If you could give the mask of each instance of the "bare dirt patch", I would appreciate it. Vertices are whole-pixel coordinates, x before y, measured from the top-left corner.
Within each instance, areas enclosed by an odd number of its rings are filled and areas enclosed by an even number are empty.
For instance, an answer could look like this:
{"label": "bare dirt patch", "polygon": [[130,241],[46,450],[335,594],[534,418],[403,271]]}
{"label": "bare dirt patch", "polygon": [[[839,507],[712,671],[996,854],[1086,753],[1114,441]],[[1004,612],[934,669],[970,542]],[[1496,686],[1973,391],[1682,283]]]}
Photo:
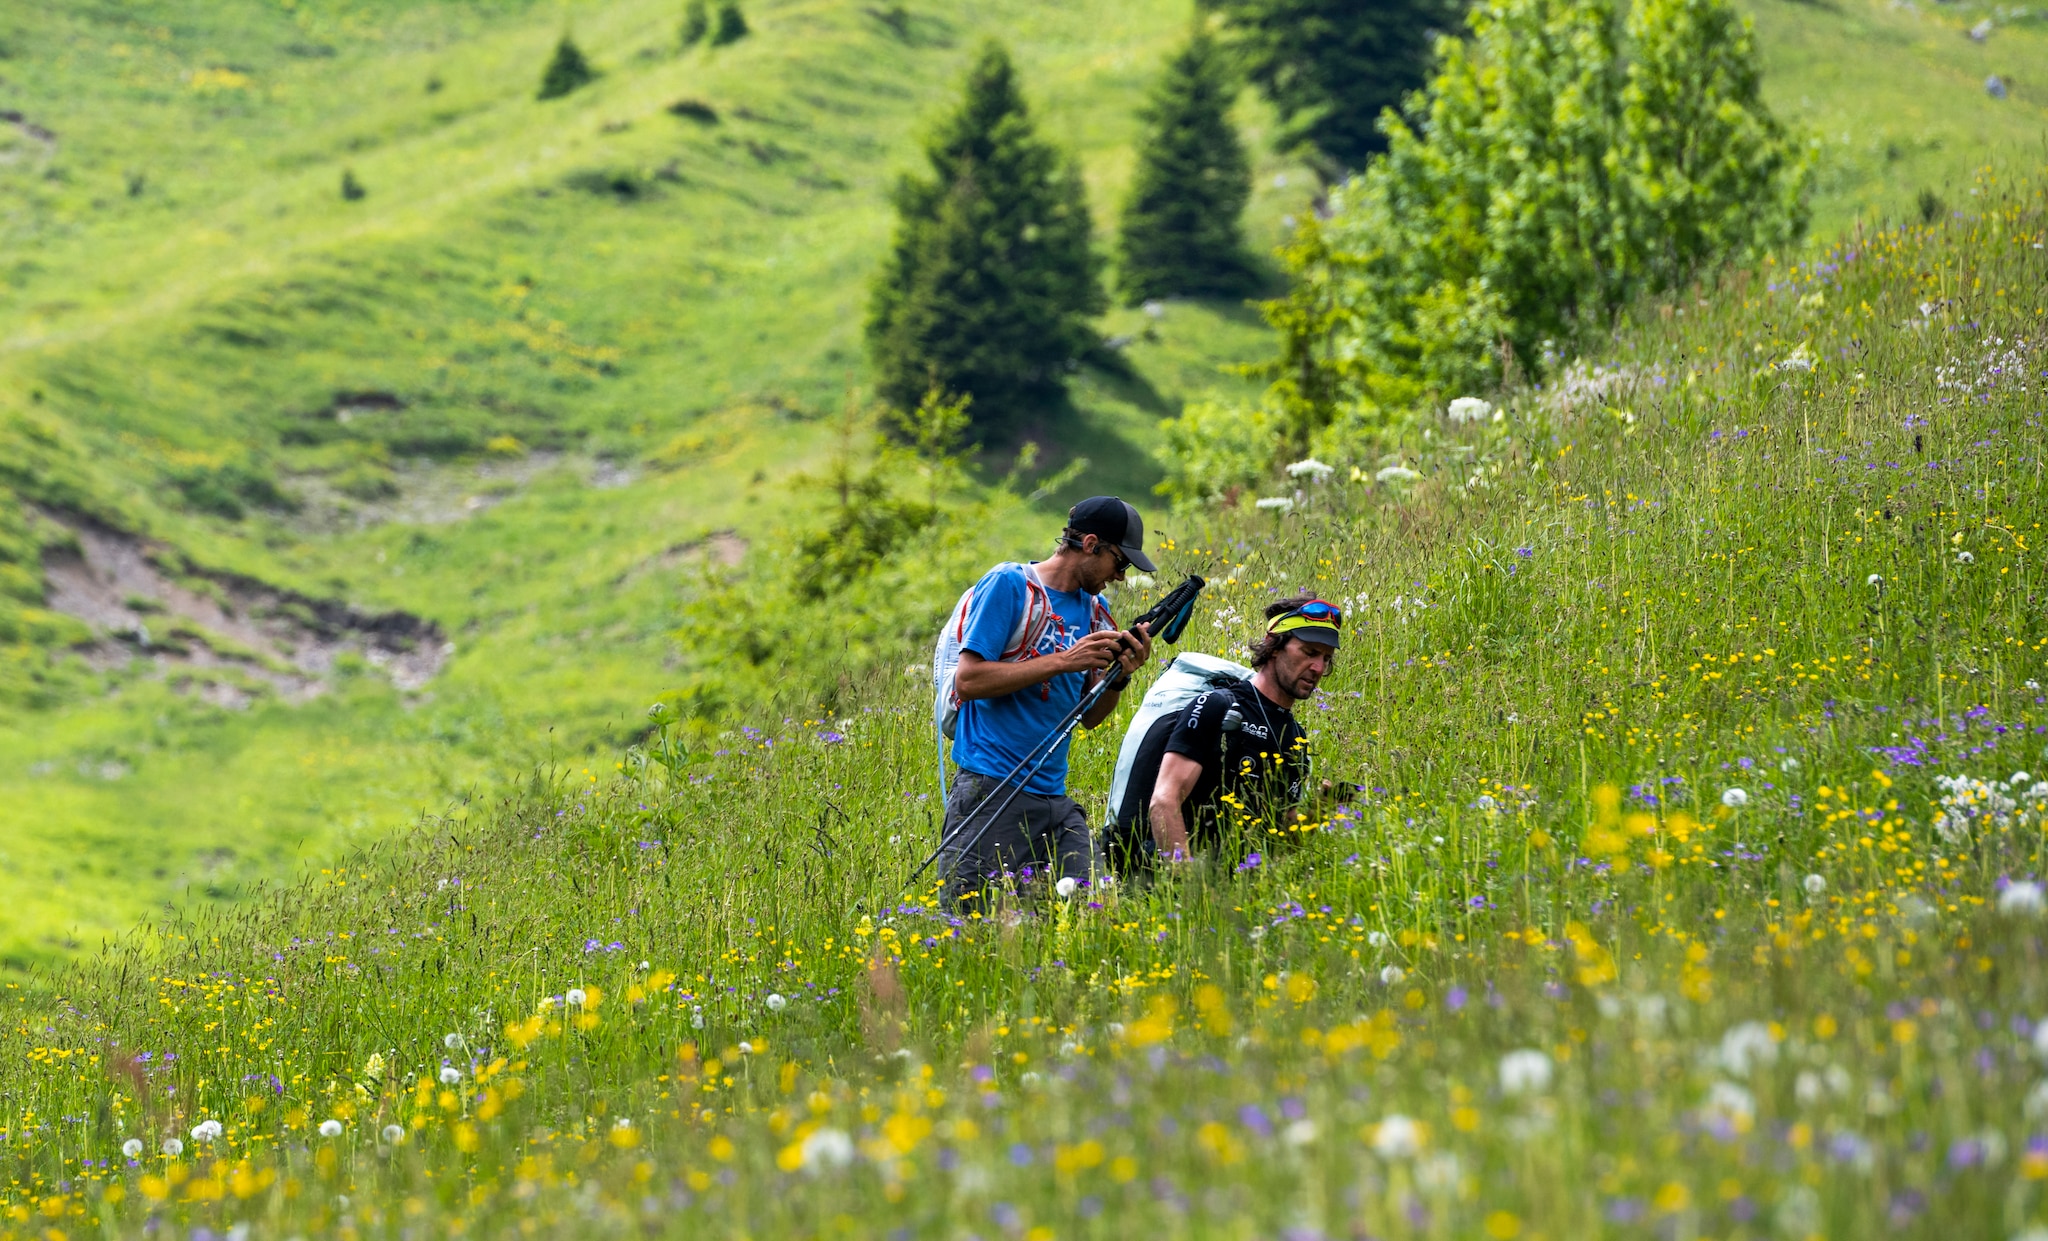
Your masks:
{"label": "bare dirt patch", "polygon": [[725,568],[734,568],[742,563],[749,548],[748,540],[730,529],[715,531],[700,538],[677,544],[633,567],[618,579],[620,585],[651,573],[675,571],[690,563],[712,564]]}
{"label": "bare dirt patch", "polygon": [[317,599],[249,578],[190,566],[171,548],[79,518],[42,511],[37,515],[71,533],[70,547],[45,553],[46,606],[85,621],[98,635],[85,654],[104,667],[119,667],[147,660],[178,687],[218,706],[244,708],[266,690],[298,702],[326,692],[340,658],[351,653],[380,669],[401,689],[418,689],[437,673],[454,648],[435,624],[405,612],[365,613],[336,600]]}

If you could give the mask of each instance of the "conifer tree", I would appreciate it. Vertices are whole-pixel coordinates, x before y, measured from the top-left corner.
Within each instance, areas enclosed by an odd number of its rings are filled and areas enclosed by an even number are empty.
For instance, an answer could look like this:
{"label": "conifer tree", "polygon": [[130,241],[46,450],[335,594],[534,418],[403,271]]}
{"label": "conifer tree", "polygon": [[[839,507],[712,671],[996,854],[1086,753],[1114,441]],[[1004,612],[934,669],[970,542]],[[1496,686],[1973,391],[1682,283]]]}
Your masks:
{"label": "conifer tree", "polygon": [[1463,7],[1457,0],[1217,0],[1234,43],[1242,53],[1251,78],[1278,109],[1283,123],[1283,145],[1312,148],[1321,154],[1326,176],[1363,169],[1368,157],[1388,145],[1376,126],[1383,108],[1398,108],[1408,93],[1420,89],[1426,81],[1433,33],[1449,33]]}
{"label": "conifer tree", "polygon": [[748,35],[749,27],[737,0],[721,0],[716,12],[716,20],[710,38],[710,45],[714,47],[731,44]]}
{"label": "conifer tree", "polygon": [[595,72],[570,36],[564,33],[546,70],[537,97],[542,101],[567,95],[595,78]]}
{"label": "conifer tree", "polygon": [[931,389],[972,397],[976,421],[986,426],[1062,396],[1067,367],[1094,342],[1088,319],[1105,306],[1079,169],[1034,131],[1010,57],[998,41],[985,44],[970,73],[962,106],[941,121],[926,144],[929,177],[905,176],[894,193],[899,219],[894,244],[872,291],[867,333],[881,397],[896,409],[913,409]]}
{"label": "conifer tree", "polygon": [[1243,242],[1240,218],[1250,193],[1250,164],[1229,115],[1235,85],[1220,48],[1208,34],[1198,31],[1172,59],[1141,115],[1147,126],[1132,189],[1121,219],[1119,287],[1130,303],[1172,295],[1242,295],[1251,292],[1255,278]]}

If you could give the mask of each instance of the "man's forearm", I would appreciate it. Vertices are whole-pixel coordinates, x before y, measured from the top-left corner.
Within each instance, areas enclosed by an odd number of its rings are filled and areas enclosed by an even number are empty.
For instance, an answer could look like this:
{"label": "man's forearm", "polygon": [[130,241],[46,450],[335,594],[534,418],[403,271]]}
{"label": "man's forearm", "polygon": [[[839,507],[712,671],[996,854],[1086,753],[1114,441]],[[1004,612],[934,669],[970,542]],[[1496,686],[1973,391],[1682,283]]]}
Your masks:
{"label": "man's forearm", "polygon": [[1189,856],[1189,842],[1179,800],[1154,799],[1149,805],[1150,825],[1154,841],[1161,856],[1172,858]]}
{"label": "man's forearm", "polygon": [[1004,662],[977,658],[973,660],[963,659],[956,669],[954,679],[955,691],[963,701],[999,698],[1037,685],[1062,673],[1063,669],[1056,659],[1036,659]]}

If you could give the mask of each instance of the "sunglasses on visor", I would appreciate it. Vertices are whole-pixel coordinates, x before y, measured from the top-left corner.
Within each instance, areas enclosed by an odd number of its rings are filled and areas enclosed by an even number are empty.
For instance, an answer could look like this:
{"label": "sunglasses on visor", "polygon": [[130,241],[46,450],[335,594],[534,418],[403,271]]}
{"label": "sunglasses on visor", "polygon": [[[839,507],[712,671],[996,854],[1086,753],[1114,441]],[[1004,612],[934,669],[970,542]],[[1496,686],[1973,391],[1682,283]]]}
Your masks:
{"label": "sunglasses on visor", "polygon": [[1331,627],[1342,627],[1343,612],[1338,606],[1322,600],[1314,600],[1273,619],[1268,630],[1277,630],[1283,623],[1297,619]]}

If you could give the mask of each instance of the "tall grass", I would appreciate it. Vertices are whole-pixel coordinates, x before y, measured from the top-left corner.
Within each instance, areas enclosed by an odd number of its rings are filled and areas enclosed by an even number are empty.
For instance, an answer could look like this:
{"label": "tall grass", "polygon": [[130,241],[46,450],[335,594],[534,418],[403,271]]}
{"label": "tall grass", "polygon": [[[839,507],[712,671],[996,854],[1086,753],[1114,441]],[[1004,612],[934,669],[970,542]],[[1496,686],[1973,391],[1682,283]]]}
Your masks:
{"label": "tall grass", "polygon": [[[2048,727],[2040,566],[2048,221],[2041,190],[1984,183],[1980,216],[1854,237],[1812,265],[1773,266],[1638,314],[1598,362],[1503,400],[1500,421],[1432,427],[1396,456],[1417,478],[1304,485],[1290,513],[1210,514],[1172,532],[1163,568],[1217,579],[1187,646],[1231,652],[1267,598],[1306,587],[1347,603],[1347,645],[1309,713],[1320,776],[1341,782],[1301,820],[1247,825],[1257,857],[1063,899],[1023,882],[998,917],[957,919],[902,882],[937,830],[921,684],[879,673],[846,718],[762,720],[701,755],[650,743],[607,769],[560,766],[465,825],[430,822],[236,912],[179,915],[13,997],[1,1074],[11,1235],[250,1229],[249,1235],[452,1232],[1023,1235],[1719,1236],[2020,1235],[2048,1225],[2043,859]],[[1109,726],[1075,747],[1075,787],[1099,797],[1119,734]]]}

